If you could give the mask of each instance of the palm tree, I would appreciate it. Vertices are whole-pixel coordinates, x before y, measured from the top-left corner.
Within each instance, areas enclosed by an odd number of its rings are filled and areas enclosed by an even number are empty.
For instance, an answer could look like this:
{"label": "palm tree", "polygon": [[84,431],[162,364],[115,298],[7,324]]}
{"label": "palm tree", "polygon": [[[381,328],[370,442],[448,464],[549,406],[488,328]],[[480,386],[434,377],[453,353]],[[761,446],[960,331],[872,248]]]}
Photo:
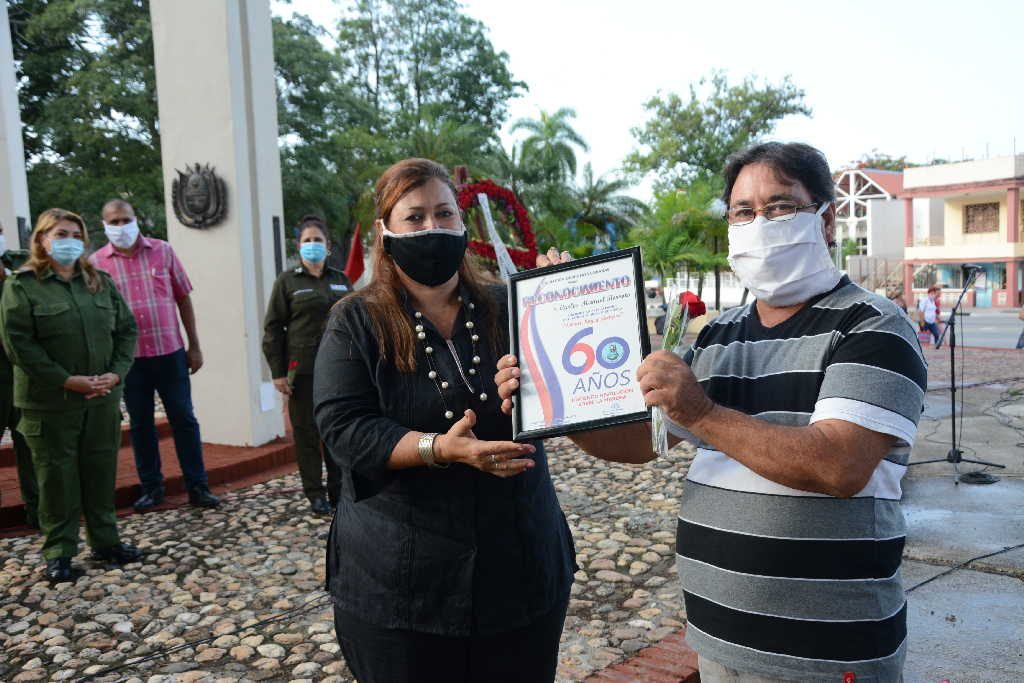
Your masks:
{"label": "palm tree", "polygon": [[592,166],[589,162],[584,167],[582,183],[571,191],[571,195],[579,206],[578,220],[592,225],[602,231],[609,222],[624,228],[629,228],[636,224],[646,211],[646,203],[622,193],[630,184],[624,179],[606,180],[604,175],[595,179]]}
{"label": "palm tree", "polygon": [[[718,268],[727,267],[727,261],[724,255],[716,250],[716,238],[722,235],[726,229],[724,220],[709,209],[713,190],[709,187],[691,186],[685,190],[660,193],[656,196],[653,208],[640,222],[629,238],[643,249],[645,262],[657,270],[662,277],[667,273],[674,273],[682,266],[688,272],[693,271],[700,275]],[[698,287],[698,297],[702,294],[703,276]]]}
{"label": "palm tree", "polygon": [[493,141],[491,132],[480,126],[470,123],[463,123],[438,115],[430,110],[424,110],[420,122],[412,131],[406,142],[404,150],[407,156],[431,159],[449,167],[459,164],[469,163],[484,157]]}
{"label": "palm tree", "polygon": [[579,133],[572,127],[570,120],[575,118],[576,114],[574,109],[564,107],[551,114],[541,111],[538,119],[522,118],[513,124],[511,132],[525,131],[528,135],[522,142],[522,158],[528,165],[541,171],[545,180],[552,182],[562,182],[575,176],[577,164],[575,147],[583,151],[589,151],[589,147]]}

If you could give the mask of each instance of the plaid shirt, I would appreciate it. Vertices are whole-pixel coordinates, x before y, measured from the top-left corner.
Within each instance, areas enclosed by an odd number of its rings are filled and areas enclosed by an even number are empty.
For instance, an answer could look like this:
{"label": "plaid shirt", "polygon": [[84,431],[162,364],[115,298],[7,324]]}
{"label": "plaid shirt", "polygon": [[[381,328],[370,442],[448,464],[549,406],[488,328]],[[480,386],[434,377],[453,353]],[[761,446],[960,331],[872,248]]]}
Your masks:
{"label": "plaid shirt", "polygon": [[90,255],[90,261],[96,268],[108,272],[134,314],[138,328],[138,337],[135,358],[169,355],[184,347],[179,325],[177,302],[192,291],[192,285],[182,265],[170,245],[165,241],[140,235],[136,249],[128,256],[115,250],[110,243]]}

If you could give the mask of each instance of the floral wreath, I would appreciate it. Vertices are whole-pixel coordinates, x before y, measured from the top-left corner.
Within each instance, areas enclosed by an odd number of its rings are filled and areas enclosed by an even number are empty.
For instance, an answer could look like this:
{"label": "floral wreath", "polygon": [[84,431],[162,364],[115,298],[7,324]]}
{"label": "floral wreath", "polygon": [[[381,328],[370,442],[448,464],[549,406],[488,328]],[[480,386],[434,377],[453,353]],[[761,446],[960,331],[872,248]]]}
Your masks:
{"label": "floral wreath", "polygon": [[[458,189],[458,207],[463,211],[479,205],[478,194],[482,193],[487,196],[495,213],[503,212],[512,222],[525,249],[507,248],[511,258],[518,267],[526,269],[535,267],[537,255],[536,241],[526,208],[521,204],[513,191],[498,185],[492,180],[487,179],[465,184]],[[482,257],[496,261],[495,248],[487,241],[469,240],[469,250]]]}

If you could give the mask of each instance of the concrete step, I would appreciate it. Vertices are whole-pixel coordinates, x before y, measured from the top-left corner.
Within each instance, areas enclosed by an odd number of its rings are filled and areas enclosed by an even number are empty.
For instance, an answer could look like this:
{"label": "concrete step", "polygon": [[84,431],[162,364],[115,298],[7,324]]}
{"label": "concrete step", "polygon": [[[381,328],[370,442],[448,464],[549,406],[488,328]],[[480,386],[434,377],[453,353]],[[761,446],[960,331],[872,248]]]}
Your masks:
{"label": "concrete step", "polygon": [[[293,443],[289,434],[259,447],[239,447],[203,443],[204,461],[211,489],[216,493],[269,480],[295,470]],[[0,534],[26,532],[23,503],[21,498],[13,455],[9,463],[0,467]],[[162,468],[168,500],[161,508],[187,503],[185,485],[178,462],[169,425],[160,427],[161,438],[159,444]],[[134,514],[131,505],[141,493],[131,446],[125,443],[119,451],[116,484],[116,505],[120,514]]]}
{"label": "concrete step", "polygon": [[[16,458],[12,443],[9,441],[0,448],[0,468],[11,466],[15,464]],[[166,418],[158,418],[156,421],[156,426],[158,438],[162,439],[171,435],[171,428]],[[128,424],[123,424],[121,430],[121,446],[125,447],[130,445],[130,432]]]}

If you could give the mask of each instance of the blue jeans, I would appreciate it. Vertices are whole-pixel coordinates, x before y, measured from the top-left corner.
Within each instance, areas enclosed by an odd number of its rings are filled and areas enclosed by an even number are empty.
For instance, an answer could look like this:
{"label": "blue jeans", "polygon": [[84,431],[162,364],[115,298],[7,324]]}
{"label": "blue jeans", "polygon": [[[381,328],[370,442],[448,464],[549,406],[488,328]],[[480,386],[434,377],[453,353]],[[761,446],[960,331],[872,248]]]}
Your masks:
{"label": "blue jeans", "polygon": [[138,475],[144,492],[150,492],[162,485],[163,479],[154,413],[154,391],[159,394],[172,430],[177,456],[187,489],[207,484],[207,475],[203,461],[199,425],[195,417],[191,396],[191,387],[185,349],[180,349],[174,353],[162,356],[136,358],[125,380],[124,397],[130,420],[130,433]]}
{"label": "blue jeans", "polygon": [[933,343],[937,344],[941,336],[937,322],[932,322],[930,323],[926,322],[922,324],[923,328],[928,330],[932,334],[933,338]]}

